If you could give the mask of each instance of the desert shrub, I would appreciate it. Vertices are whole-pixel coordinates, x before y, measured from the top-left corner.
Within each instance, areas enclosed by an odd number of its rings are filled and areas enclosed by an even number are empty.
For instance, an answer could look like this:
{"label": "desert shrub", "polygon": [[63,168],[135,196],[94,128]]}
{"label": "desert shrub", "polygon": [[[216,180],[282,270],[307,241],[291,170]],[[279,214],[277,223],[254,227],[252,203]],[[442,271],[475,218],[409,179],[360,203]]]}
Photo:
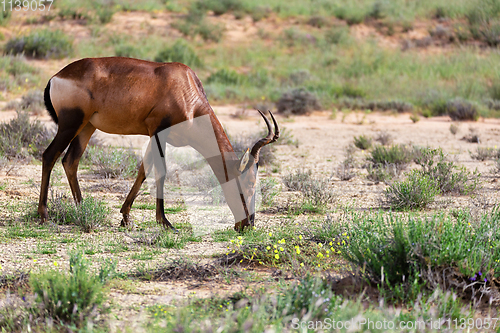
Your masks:
{"label": "desert shrub", "polygon": [[392,137],[388,132],[384,131],[379,131],[374,140],[385,146],[391,143],[392,141]]}
{"label": "desert shrub", "polygon": [[222,68],[209,76],[206,81],[207,84],[214,83],[219,83],[227,85],[236,85],[241,84],[245,81],[246,77],[237,73],[236,71],[230,69]]}
{"label": "desert shrub", "polygon": [[325,31],[324,36],[325,41],[330,44],[340,44],[344,42],[348,39],[349,35],[349,31],[348,27],[344,26],[340,26],[338,25],[332,27]]}
{"label": "desert shrub", "polygon": [[213,24],[206,20],[202,20],[196,28],[195,31],[198,34],[204,39],[202,40],[208,41],[219,42],[222,38],[225,31],[225,26],[221,24]]}
{"label": "desert shrub", "polygon": [[384,182],[386,183],[395,178],[400,176],[402,170],[398,166],[393,164],[389,164],[385,165],[381,164],[375,166],[374,164],[369,164],[365,166],[368,173],[366,178],[375,182]]}
{"label": "desert shrub", "polygon": [[286,115],[294,114],[298,115],[305,114],[309,114],[313,110],[319,110],[321,107],[318,99],[316,95],[302,88],[300,88],[284,93],[276,103],[277,111]]}
{"label": "desert shrub", "polygon": [[354,137],[354,146],[362,150],[366,150],[371,148],[372,146],[372,138],[364,135],[360,135],[359,137]]}
{"label": "desert shrub", "polygon": [[31,112],[38,114],[42,113],[45,109],[44,99],[42,91],[37,90],[33,90],[22,96],[21,101],[11,104],[9,103],[6,107],[7,109],[12,108],[18,110],[18,111]]}
{"label": "desert shrub", "polygon": [[115,56],[121,57],[140,58],[141,58],[142,54],[140,49],[133,45],[124,43],[120,43],[114,47]]}
{"label": "desert shrub", "polygon": [[359,24],[363,22],[366,16],[366,12],[363,9],[356,6],[347,6],[341,7],[339,6],[335,8],[333,12],[334,16],[341,20],[345,20],[346,21],[348,25],[354,25]]}
{"label": "desert shrub", "polygon": [[446,156],[441,149],[419,148],[415,154],[415,162],[422,167],[423,174],[427,176],[435,182],[441,194],[455,193],[464,195],[472,193],[480,187],[480,173],[476,170],[472,173],[468,172],[465,167],[457,167],[454,162],[448,160]]}
{"label": "desert shrub", "polygon": [[114,3],[113,5],[113,0],[107,0],[103,1],[92,1],[92,7],[94,8],[97,18],[101,24],[105,24],[110,22],[115,12]]}
{"label": "desert shrub", "polygon": [[498,149],[487,147],[477,147],[476,152],[473,152],[469,151],[471,158],[476,160],[483,161],[491,159],[494,160],[500,158],[500,150]]}
{"label": "desert shrub", "polygon": [[41,158],[42,152],[50,143],[53,137],[53,133],[45,128],[38,120],[31,122],[28,113],[24,112],[17,112],[17,117],[5,123],[0,123],[0,154],[10,159],[23,159],[32,156],[36,158]]}
{"label": "desert shrub", "polygon": [[406,180],[394,183],[389,186],[384,193],[387,201],[391,208],[399,210],[400,209],[406,210],[407,209],[421,209],[426,207],[426,206],[434,201],[434,197],[440,192],[435,180],[430,177],[426,174],[419,170],[412,170],[408,175]]}
{"label": "desert shrub", "polygon": [[136,177],[138,168],[141,162],[141,157],[135,153],[133,149],[119,149],[107,147],[91,146],[86,149],[81,162],[90,164],[92,172],[104,178],[132,178]]}
{"label": "desert shrub", "polygon": [[407,112],[411,112],[414,108],[412,104],[408,102],[400,101],[396,100],[382,101],[367,101],[357,97],[364,97],[362,96],[354,96],[344,95],[350,98],[345,98],[340,101],[340,106],[350,109],[357,110],[361,110],[382,111],[395,110],[400,113]]}
{"label": "desert shrub", "polygon": [[193,49],[185,42],[179,39],[171,46],[165,48],[157,54],[154,61],[161,62],[179,62],[185,64],[189,66],[198,67],[202,67],[202,62]]}
{"label": "desert shrub", "polygon": [[450,123],[450,128],[449,128],[451,133],[454,135],[456,135],[458,133],[459,127],[457,123],[452,123],[451,125]]}
{"label": "desert shrub", "polygon": [[105,202],[94,198],[89,196],[82,199],[81,203],[77,205],[73,205],[69,206],[67,219],[72,223],[76,225],[84,232],[89,233],[96,230],[99,226],[100,227],[108,221],[108,217],[110,210],[107,206]]}
{"label": "desert shrub", "polygon": [[499,212],[497,208],[492,213],[484,213],[476,219],[467,211],[458,211],[453,214],[441,214],[428,217],[374,214],[353,214],[349,217],[339,221],[336,242],[341,243],[342,256],[359,267],[363,267],[364,274],[380,287],[387,288],[386,284],[403,286],[403,299],[414,298],[420,293],[410,285],[424,285],[430,289],[439,288],[470,288],[469,283],[476,281],[476,293],[482,286],[487,287],[494,276],[498,276],[498,267],[500,263],[496,259],[500,251],[497,245],[500,241],[499,222]]}
{"label": "desert shrub", "polygon": [[312,170],[303,170],[299,169],[283,177],[283,181],[286,187],[290,190],[300,191],[303,195],[303,200],[302,205],[306,210],[319,211],[324,210],[329,203],[333,202],[336,196],[329,184],[329,179],[325,178],[316,178],[312,176]]}
{"label": "desert shrub", "polygon": [[475,105],[467,101],[459,99],[455,99],[447,102],[446,107],[447,113],[453,121],[464,121],[471,120],[475,121],[479,118],[479,114]]}
{"label": "desert shrub", "polygon": [[355,149],[354,145],[351,144],[344,148],[345,155],[345,159],[342,162],[337,168],[336,173],[337,177],[344,181],[352,179],[356,174],[353,169],[354,169],[356,165],[355,156],[354,158]]}
{"label": "desert shrub", "polygon": [[278,180],[274,178],[265,178],[260,181],[260,189],[262,197],[262,201],[263,205],[270,206],[274,203],[274,198],[280,194],[281,192],[280,184]]}
{"label": "desert shrub", "polygon": [[410,147],[401,144],[397,144],[390,147],[380,146],[376,146],[370,154],[370,155],[367,159],[375,165],[389,165],[391,164],[396,165],[402,169],[403,169],[412,161],[413,155],[413,151]]}
{"label": "desert shrub", "polygon": [[94,320],[99,313],[98,309],[102,306],[104,300],[103,287],[108,277],[113,274],[116,263],[109,262],[102,265],[97,275],[92,272],[90,267],[91,263],[85,258],[82,252],[70,252],[70,267],[69,272],[61,271],[55,268],[43,272],[31,274],[29,283],[33,291],[36,295],[36,301],[41,305],[40,316],[51,318],[63,324],[76,325],[81,328],[86,322]]}
{"label": "desert shrub", "polygon": [[309,19],[307,20],[307,24],[314,27],[318,28],[322,28],[328,25],[329,23],[327,19],[323,16],[316,15],[309,17]]}
{"label": "desert shrub", "polygon": [[80,204],[76,205],[72,198],[69,198],[66,194],[55,191],[51,191],[48,200],[48,214],[51,221],[60,225],[75,225],[81,229],[81,231],[88,233],[94,231],[108,222],[108,218],[110,211],[105,202],[91,197],[85,197]]}
{"label": "desert shrub", "polygon": [[215,15],[221,15],[230,11],[242,11],[246,9],[243,2],[236,0],[198,0],[194,5],[205,10],[209,10],[213,11]]}
{"label": "desert shrub", "polygon": [[69,56],[73,53],[73,48],[72,43],[68,37],[60,30],[53,31],[46,29],[38,31],[35,31],[27,35],[10,39],[6,44],[4,48],[6,54],[24,54],[31,57],[38,58],[63,58]]}

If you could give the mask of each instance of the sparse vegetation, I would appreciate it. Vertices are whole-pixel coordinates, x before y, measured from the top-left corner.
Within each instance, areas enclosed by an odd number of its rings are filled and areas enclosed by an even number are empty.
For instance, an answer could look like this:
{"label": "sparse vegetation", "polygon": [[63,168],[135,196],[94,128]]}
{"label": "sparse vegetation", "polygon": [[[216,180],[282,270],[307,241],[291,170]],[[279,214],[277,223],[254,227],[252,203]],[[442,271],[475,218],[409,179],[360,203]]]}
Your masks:
{"label": "sparse vegetation", "polygon": [[[387,1],[361,0],[354,2],[305,1],[167,0],[128,1],[58,0],[47,13],[0,12],[2,55],[0,59],[0,115],[8,120],[17,109],[19,117],[0,126],[0,244],[10,258],[0,264],[0,332],[131,331],[235,332],[296,331],[293,320],[324,322],[326,318],[402,322],[433,319],[485,319],[498,317],[499,217],[495,193],[500,166],[497,132],[489,119],[459,131],[460,122],[500,116],[499,53],[494,50],[500,45],[498,1]],[[183,154],[169,154],[165,204],[166,215],[179,232],[174,234],[155,223],[156,204],[146,183],[140,190],[130,214],[134,229],[119,228],[119,209],[135,175],[140,157],[137,151],[121,147],[105,148],[93,137],[78,169],[83,192],[93,193],[76,207],[59,160],[53,168],[49,196],[49,220],[41,226],[35,212],[41,168],[39,157],[52,138],[54,125],[45,113],[42,93],[48,78],[70,60],[45,61],[51,58],[81,58],[113,55],[187,64],[195,70],[220,121],[228,127],[237,155],[268,133],[252,134],[258,127],[248,109],[272,110],[276,105],[281,132],[280,140],[262,149],[259,174],[262,205],[257,212],[255,228],[234,232],[232,215],[214,208],[226,200],[210,167]],[[173,281],[182,299],[143,306],[148,294],[158,294],[158,281]],[[215,297],[197,296],[196,284],[203,284]],[[221,286],[245,284],[245,290],[231,293]],[[354,137],[365,151],[360,151],[351,143],[342,155],[341,148]],[[442,146],[436,149],[390,143],[395,142]],[[42,115],[41,122],[30,122],[26,113]],[[410,126],[423,117],[443,116]],[[489,173],[482,176],[473,169],[476,165]],[[70,254],[70,269],[60,258]],[[187,259],[170,260],[179,254]],[[371,111],[387,113],[383,118]]]}
{"label": "sparse vegetation", "polygon": [[295,89],[289,92],[283,94],[277,102],[276,105],[278,112],[288,115],[294,114],[297,115],[308,114],[314,110],[319,110],[321,107],[319,101],[315,95],[302,88],[298,89]]}
{"label": "sparse vegetation", "polygon": [[385,194],[386,199],[391,208],[399,210],[402,209],[421,209],[426,207],[426,206],[434,201],[434,197],[439,193],[439,188],[438,188],[435,180],[418,170],[412,170],[408,175],[406,180],[393,183],[386,189]]}
{"label": "sparse vegetation", "polygon": [[289,190],[300,191],[303,196],[302,209],[322,212],[329,204],[333,202],[336,196],[329,184],[329,179],[325,178],[321,179],[313,178],[311,170],[300,170],[300,169],[283,177],[283,181]]}
{"label": "sparse vegetation", "polygon": [[136,176],[138,168],[141,162],[141,157],[132,149],[117,149],[108,147],[96,146],[91,146],[86,149],[81,162],[89,164],[93,173],[104,178],[132,178]]}
{"label": "sparse vegetation", "polygon": [[361,135],[357,137],[354,137],[354,146],[362,150],[367,150],[371,148],[372,146],[372,138],[364,135]]}
{"label": "sparse vegetation", "polygon": [[23,54],[29,57],[40,58],[63,58],[69,56],[73,53],[73,48],[72,43],[70,40],[62,31],[58,30],[53,31],[45,28],[44,30],[36,31],[30,34],[10,39],[6,44],[4,48],[6,54],[13,54],[11,55]]}
{"label": "sparse vegetation", "polygon": [[159,52],[155,58],[155,61],[160,62],[179,62],[185,64],[189,66],[197,67],[201,67],[203,64],[201,59],[197,55],[193,49],[185,42],[179,39],[171,46],[165,48]]}
{"label": "sparse vegetation", "polygon": [[24,112],[18,112],[17,117],[6,123],[0,123],[0,155],[10,159],[25,159],[31,157],[40,158],[43,151],[48,145],[53,137],[53,133],[45,128],[38,120],[30,121],[28,113]]}
{"label": "sparse vegetation", "polygon": [[69,261],[70,267],[69,272],[62,272],[57,269],[57,262],[54,262],[54,268],[30,275],[30,285],[33,291],[36,295],[36,302],[41,306],[38,308],[34,308],[36,314],[44,318],[49,318],[62,327],[66,325],[75,325],[78,327],[84,327],[87,322],[95,320],[103,303],[104,299],[103,287],[106,282],[113,273],[116,266],[116,262],[107,262],[102,265],[98,274],[94,275],[90,269],[90,263],[81,252],[72,252]]}

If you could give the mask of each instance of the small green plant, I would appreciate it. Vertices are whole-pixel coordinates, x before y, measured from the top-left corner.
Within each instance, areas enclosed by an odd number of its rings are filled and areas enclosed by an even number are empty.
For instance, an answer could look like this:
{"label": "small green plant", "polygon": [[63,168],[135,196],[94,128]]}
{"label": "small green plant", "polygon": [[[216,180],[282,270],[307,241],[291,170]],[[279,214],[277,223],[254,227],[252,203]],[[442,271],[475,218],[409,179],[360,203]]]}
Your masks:
{"label": "small green plant", "polygon": [[18,54],[24,54],[31,57],[38,58],[63,58],[71,55],[73,51],[72,41],[60,30],[51,31],[53,30],[44,29],[44,30],[35,31],[28,35],[13,38],[8,41],[4,48],[6,53],[15,55]]}
{"label": "small green plant", "polygon": [[450,128],[449,128],[451,133],[455,136],[458,133],[459,127],[458,123],[452,123],[451,125],[450,123]]}
{"label": "small green plant", "polygon": [[372,146],[372,138],[364,135],[360,135],[359,137],[354,137],[354,145],[358,148],[362,150],[366,150],[371,148]]}
{"label": "small green plant", "polygon": [[246,79],[246,77],[237,73],[236,71],[224,68],[222,68],[209,76],[206,81],[207,84],[214,83],[218,83],[228,85],[236,85],[244,83]]}
{"label": "small green plant", "polygon": [[411,148],[405,145],[399,144],[388,147],[379,145],[374,148],[371,152],[367,159],[370,162],[376,167],[383,165],[394,165],[400,170],[405,169],[408,164],[412,161],[413,156],[412,154],[413,152]]}
{"label": "small green plant", "polygon": [[178,62],[194,67],[202,67],[202,62],[195,52],[187,43],[180,39],[174,42],[174,44],[165,48],[159,52],[155,58],[155,61],[160,62]]}
{"label": "small green plant", "polygon": [[436,183],[432,178],[418,170],[412,170],[408,175],[406,180],[394,183],[389,186],[384,193],[387,201],[391,208],[399,210],[414,209],[421,209],[426,207],[426,206],[434,201],[435,196],[439,194],[439,189]]}
{"label": "small green plant", "polygon": [[410,117],[410,121],[411,119],[413,123],[417,123],[420,119],[421,118],[417,115],[419,114],[413,113]]}
{"label": "small green plant", "polygon": [[274,178],[266,178],[260,181],[260,189],[262,197],[262,204],[266,206],[270,206],[273,204],[275,197],[279,195],[281,192],[281,190],[279,182]]}
{"label": "small green plant", "polygon": [[84,232],[88,233],[93,231],[107,222],[110,211],[105,202],[94,198],[89,196],[82,199],[81,203],[75,206],[76,205],[69,206],[67,214],[66,220],[78,226]]}
{"label": "small green plant", "polygon": [[[116,263],[108,262],[102,265],[98,275],[91,274],[90,263],[84,256],[82,252],[76,252],[71,252],[69,261],[70,265],[69,272],[60,271],[56,268],[51,269],[37,273],[31,275],[29,283],[33,291],[37,295],[36,300],[41,306],[39,315],[51,318],[62,324],[72,324],[81,327],[87,322],[93,320],[98,313],[98,309],[102,306],[104,300],[104,296],[102,288],[107,279],[113,275]],[[54,266],[58,266],[58,262],[54,262]]]}
{"label": "small green plant", "polygon": [[353,169],[355,168],[356,164],[355,156],[354,155],[356,150],[353,144],[349,144],[344,150],[345,154],[345,158],[337,168],[336,174],[340,179],[344,181],[349,180],[356,176],[356,174]]}
{"label": "small green plant", "polygon": [[472,193],[480,187],[480,173],[476,170],[472,173],[468,172],[465,167],[457,167],[454,162],[448,160],[442,149],[418,148],[417,147],[415,155],[415,162],[422,167],[422,172],[435,182],[438,187],[440,194],[458,193],[463,195]]}

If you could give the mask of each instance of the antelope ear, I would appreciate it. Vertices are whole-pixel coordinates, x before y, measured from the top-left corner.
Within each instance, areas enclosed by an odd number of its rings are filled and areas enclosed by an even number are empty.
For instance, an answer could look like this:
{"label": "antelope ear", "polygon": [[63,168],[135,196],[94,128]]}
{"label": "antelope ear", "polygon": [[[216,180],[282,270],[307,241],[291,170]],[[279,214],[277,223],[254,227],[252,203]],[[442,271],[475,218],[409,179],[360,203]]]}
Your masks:
{"label": "antelope ear", "polygon": [[248,148],[245,153],[242,157],[240,161],[240,165],[238,169],[241,173],[242,172],[244,171],[249,161],[250,152],[249,148]]}

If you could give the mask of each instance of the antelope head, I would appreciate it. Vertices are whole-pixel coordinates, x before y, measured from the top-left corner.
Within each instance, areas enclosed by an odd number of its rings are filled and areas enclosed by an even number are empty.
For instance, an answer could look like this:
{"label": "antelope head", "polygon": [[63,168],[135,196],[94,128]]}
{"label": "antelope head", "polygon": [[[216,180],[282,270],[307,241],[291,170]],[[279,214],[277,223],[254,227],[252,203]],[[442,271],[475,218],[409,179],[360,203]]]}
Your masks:
{"label": "antelope head", "polygon": [[247,149],[243,156],[232,166],[232,173],[236,176],[234,180],[238,189],[239,194],[239,198],[232,195],[226,195],[226,199],[235,217],[235,230],[240,231],[246,227],[254,225],[255,213],[255,200],[260,151],[266,145],[274,142],[278,140],[280,135],[279,127],[272,113],[268,111],[274,124],[274,132],[271,126],[270,122],[266,116],[258,109],[265,122],[268,130],[268,135],[255,143],[252,148]]}

